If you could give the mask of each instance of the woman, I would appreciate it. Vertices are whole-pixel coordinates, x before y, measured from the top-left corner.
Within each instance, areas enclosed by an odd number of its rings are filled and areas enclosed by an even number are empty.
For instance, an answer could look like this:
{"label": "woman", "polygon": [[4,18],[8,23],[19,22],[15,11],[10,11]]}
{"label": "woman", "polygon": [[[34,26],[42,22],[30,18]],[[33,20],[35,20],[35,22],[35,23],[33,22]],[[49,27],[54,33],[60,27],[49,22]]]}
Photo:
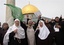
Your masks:
{"label": "woman", "polygon": [[33,21],[31,20],[29,20],[27,25],[23,24],[23,22],[21,22],[21,26],[25,29],[26,34],[28,43],[28,45],[35,45],[35,31],[38,24],[38,21],[37,23],[33,25]]}
{"label": "woman", "polygon": [[2,28],[0,31],[0,35],[1,39],[0,42],[1,40],[1,45],[3,45],[3,40],[4,36],[6,33],[9,27],[8,23],[3,23]]}
{"label": "woman", "polygon": [[25,39],[25,34],[24,29],[20,26],[20,22],[19,19],[15,19],[14,24],[14,25],[10,27],[4,37],[3,44],[4,45],[24,45],[24,43],[23,39]]}
{"label": "woman", "polygon": [[26,33],[28,44],[29,45],[35,45],[35,30],[34,32],[35,28],[35,26],[33,29],[33,24],[32,20],[29,20],[27,25],[26,25],[21,22],[21,26],[27,31],[25,31]]}
{"label": "woman", "polygon": [[35,31],[38,25],[39,20],[41,19],[40,15],[39,14],[37,23],[34,24],[32,20],[28,20],[27,23],[27,25],[25,25],[21,20],[21,26],[25,29],[25,33],[28,43],[28,45],[35,45]]}
{"label": "woman", "polygon": [[62,31],[62,28],[57,22],[54,26],[55,33],[54,36],[56,45],[64,45],[64,43],[63,38],[64,40],[63,35],[61,31]]}
{"label": "woman", "polygon": [[29,43],[27,44],[31,45],[35,45],[35,32],[33,28],[33,25],[30,24],[33,23],[30,19],[28,22],[27,33],[28,41]]}
{"label": "woman", "polygon": [[63,33],[62,27],[62,15],[59,19],[59,17],[55,17],[55,23],[53,27],[54,29],[54,33],[55,31],[54,36],[54,40],[56,44],[57,45],[64,45],[63,42],[64,44],[63,38],[64,40],[63,35],[62,31]]}
{"label": "woman", "polygon": [[49,45],[53,45],[54,41],[54,37],[53,39],[54,35],[54,32],[53,25],[51,25],[49,21],[46,19],[45,21],[45,25],[46,25],[50,32],[49,36],[48,37],[49,42],[48,40]]}
{"label": "woman", "polygon": [[[37,37],[36,37],[36,45],[48,45],[48,37],[50,33],[49,29],[46,27],[46,25],[45,25],[44,21],[40,20],[38,26],[36,33]],[[38,33],[37,33],[38,32]],[[37,34],[38,34],[38,35]]]}

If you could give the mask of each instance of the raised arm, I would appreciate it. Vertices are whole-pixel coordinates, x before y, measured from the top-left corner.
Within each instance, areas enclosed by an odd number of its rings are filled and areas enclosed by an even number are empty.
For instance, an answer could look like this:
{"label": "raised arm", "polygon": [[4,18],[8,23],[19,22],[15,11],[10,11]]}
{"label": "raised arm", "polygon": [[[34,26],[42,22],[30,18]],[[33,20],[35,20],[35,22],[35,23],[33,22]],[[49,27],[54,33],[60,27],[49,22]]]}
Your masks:
{"label": "raised arm", "polygon": [[38,15],[38,19],[37,23],[35,23],[33,27],[35,31],[37,27],[40,19],[41,19],[41,14],[39,17]]}
{"label": "raised arm", "polygon": [[27,26],[21,21],[20,23],[22,27],[26,30],[27,28]]}
{"label": "raised arm", "polygon": [[61,14],[59,21],[61,22],[62,20],[62,16]]}

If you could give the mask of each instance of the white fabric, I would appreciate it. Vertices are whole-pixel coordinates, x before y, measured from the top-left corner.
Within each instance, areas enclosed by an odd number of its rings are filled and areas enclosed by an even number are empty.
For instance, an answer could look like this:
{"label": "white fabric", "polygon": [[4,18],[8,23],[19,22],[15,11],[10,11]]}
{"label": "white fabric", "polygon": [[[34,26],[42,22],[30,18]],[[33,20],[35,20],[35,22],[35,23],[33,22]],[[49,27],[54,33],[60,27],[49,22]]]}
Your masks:
{"label": "white fabric", "polygon": [[48,36],[50,33],[49,29],[48,29],[44,23],[45,22],[41,20],[40,19],[39,24],[41,21],[43,24],[42,28],[41,26],[40,28],[40,23],[39,26],[38,24],[39,28],[40,31],[38,36],[41,40],[45,40]]}
{"label": "white fabric", "polygon": [[29,28],[27,28],[27,35],[28,41],[28,45],[34,45],[35,43],[35,33],[33,27]]}
{"label": "white fabric", "polygon": [[54,28],[55,32],[59,32],[59,28],[56,28],[54,25]]}
{"label": "white fabric", "polygon": [[[25,33],[23,28],[19,25],[18,28],[16,25],[15,27],[15,23],[14,25],[10,27],[4,37],[3,41],[3,45],[8,45],[9,39],[9,34],[15,30],[17,29],[17,34],[16,32],[14,37],[20,39],[24,39],[25,37]],[[20,22],[17,18],[15,21],[19,21]]]}

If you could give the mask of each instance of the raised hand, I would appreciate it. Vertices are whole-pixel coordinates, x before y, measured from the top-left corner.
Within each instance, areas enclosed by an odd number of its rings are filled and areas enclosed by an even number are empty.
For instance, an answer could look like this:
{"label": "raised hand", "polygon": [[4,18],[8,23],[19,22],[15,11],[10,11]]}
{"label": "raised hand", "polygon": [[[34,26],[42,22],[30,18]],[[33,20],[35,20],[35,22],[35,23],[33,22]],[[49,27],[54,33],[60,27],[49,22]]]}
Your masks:
{"label": "raised hand", "polygon": [[17,32],[18,29],[15,29],[14,32],[14,33],[18,33]]}

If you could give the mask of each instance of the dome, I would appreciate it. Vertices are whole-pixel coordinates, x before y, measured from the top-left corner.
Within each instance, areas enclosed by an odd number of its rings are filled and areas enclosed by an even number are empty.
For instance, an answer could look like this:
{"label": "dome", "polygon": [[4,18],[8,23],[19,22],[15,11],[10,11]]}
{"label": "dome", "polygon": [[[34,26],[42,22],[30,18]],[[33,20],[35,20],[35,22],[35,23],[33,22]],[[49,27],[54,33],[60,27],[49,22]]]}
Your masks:
{"label": "dome", "polygon": [[38,11],[37,7],[36,7],[33,5],[29,4],[27,5],[22,8],[22,12],[23,14],[34,13]]}

